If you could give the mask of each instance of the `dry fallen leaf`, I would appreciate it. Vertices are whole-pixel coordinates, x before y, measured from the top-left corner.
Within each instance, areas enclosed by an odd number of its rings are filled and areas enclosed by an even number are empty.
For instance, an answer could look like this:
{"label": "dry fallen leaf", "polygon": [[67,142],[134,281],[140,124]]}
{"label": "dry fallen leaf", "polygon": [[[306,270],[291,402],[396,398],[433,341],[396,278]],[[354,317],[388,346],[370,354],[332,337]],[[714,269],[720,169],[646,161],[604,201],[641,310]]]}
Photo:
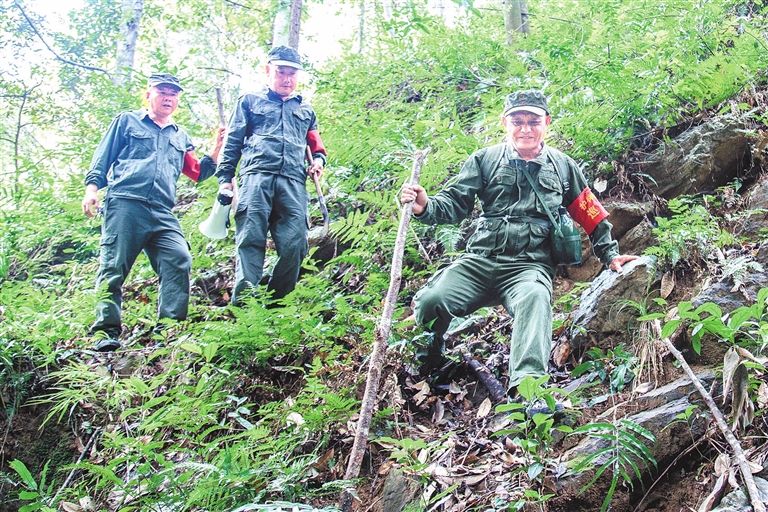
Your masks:
{"label": "dry fallen leaf", "polygon": [[477,475],[469,476],[463,479],[464,483],[469,486],[477,485],[479,483],[484,481],[487,477],[487,473],[482,473]]}
{"label": "dry fallen leaf", "polygon": [[660,296],[665,299],[671,294],[674,289],[676,282],[675,274],[672,272],[665,272],[663,276],[661,281]]}
{"label": "dry fallen leaf", "polygon": [[76,504],[69,502],[61,502],[60,505],[59,505],[64,512],[83,512],[83,508]]}
{"label": "dry fallen leaf", "polygon": [[483,418],[487,417],[490,412],[492,408],[492,403],[490,398],[486,398],[480,405],[477,412],[476,417],[479,418]]}
{"label": "dry fallen leaf", "polygon": [[440,424],[443,420],[444,412],[444,408],[442,400],[437,399],[434,404],[432,420],[436,424]]}
{"label": "dry fallen leaf", "polygon": [[427,381],[425,380],[413,386],[416,389],[420,390],[414,395],[413,399],[417,406],[426,400],[430,393],[430,387]]}
{"label": "dry fallen leaf", "polygon": [[552,357],[554,364],[558,367],[563,367],[566,363],[571,354],[572,350],[571,344],[566,341],[557,344],[553,351]]}
{"label": "dry fallen leaf", "polygon": [[714,465],[714,469],[715,473],[718,477],[724,474],[729,469],[731,464],[730,457],[725,453],[721,453],[716,459]]}
{"label": "dry fallen leaf", "polygon": [[758,389],[757,400],[758,405],[760,409],[768,407],[768,386],[762,381]]}

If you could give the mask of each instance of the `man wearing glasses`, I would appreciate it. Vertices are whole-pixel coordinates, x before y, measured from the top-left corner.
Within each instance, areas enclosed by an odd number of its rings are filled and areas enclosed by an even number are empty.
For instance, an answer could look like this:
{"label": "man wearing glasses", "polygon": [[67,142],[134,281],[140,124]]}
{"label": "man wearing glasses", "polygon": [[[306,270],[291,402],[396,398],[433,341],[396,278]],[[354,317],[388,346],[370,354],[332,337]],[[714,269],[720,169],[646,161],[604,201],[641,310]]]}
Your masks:
{"label": "man wearing glasses", "polygon": [[[466,253],[437,273],[414,298],[416,321],[434,331],[432,344],[417,355],[425,376],[445,363],[443,337],[453,318],[465,316],[482,307],[503,304],[514,320],[509,359],[509,394],[514,395],[518,384],[525,377],[546,375],[552,340],[552,284],[555,267],[550,240],[551,222],[546,210],[557,213],[560,206],[566,206],[573,219],[588,232],[594,253],[611,270],[620,272],[623,265],[637,257],[619,254],[617,242],[612,239],[607,214],[590,190],[583,174],[573,159],[543,142],[551,119],[546,99],[540,91],[528,90],[507,95],[501,120],[506,132],[506,140],[502,143],[478,150],[465,162],[458,176],[436,195],[429,197],[420,185],[405,185],[401,192],[401,203],[413,201],[413,213],[419,221],[432,225],[457,223],[471,215],[477,197],[483,210],[475,232],[468,241]],[[532,187],[532,182],[537,187],[540,201]]]}

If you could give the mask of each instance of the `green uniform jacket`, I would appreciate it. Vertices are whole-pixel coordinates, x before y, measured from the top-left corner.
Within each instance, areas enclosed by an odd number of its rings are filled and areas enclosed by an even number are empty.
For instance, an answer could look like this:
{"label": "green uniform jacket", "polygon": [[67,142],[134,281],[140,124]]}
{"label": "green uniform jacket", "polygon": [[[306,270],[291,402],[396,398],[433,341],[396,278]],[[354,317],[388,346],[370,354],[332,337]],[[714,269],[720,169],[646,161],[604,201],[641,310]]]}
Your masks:
{"label": "green uniform jacket", "polygon": [[[305,149],[307,145],[307,133],[317,129],[317,119],[312,107],[299,95],[291,96],[284,101],[277,94],[269,89],[256,94],[246,94],[240,97],[229,124],[228,133],[216,175],[220,183],[228,183],[234,177],[236,168],[240,162],[240,175],[262,172],[281,175],[300,182],[304,184],[307,176],[305,158]],[[322,153],[315,153],[312,157],[326,159]]]}
{"label": "green uniform jacket", "polygon": [[[574,160],[556,149],[545,145],[536,160],[524,161],[507,142],[475,151],[464,164],[459,174],[438,194],[429,198],[426,210],[417,219],[426,224],[455,224],[468,217],[474,208],[475,198],[479,198],[483,214],[477,221],[476,230],[468,241],[467,252],[481,256],[495,256],[507,261],[534,262],[553,265],[549,237],[551,225],[544,208],[537,199],[528,181],[522,173],[524,168],[536,182],[548,209],[555,214],[559,205],[568,206],[587,186],[587,181]],[[611,224],[605,220],[599,223],[590,236],[594,254],[606,265],[619,254],[617,242],[611,238]]]}
{"label": "green uniform jacket", "polygon": [[[194,149],[187,133],[174,123],[162,129],[154,123],[146,110],[122,112],[115,118],[95,151],[90,169],[85,178],[86,185],[94,184],[100,189],[108,185],[108,197],[116,197],[143,201],[170,209],[175,205],[176,183],[183,167],[185,153]],[[207,156],[200,160],[200,182],[214,174],[216,167],[212,159]]]}

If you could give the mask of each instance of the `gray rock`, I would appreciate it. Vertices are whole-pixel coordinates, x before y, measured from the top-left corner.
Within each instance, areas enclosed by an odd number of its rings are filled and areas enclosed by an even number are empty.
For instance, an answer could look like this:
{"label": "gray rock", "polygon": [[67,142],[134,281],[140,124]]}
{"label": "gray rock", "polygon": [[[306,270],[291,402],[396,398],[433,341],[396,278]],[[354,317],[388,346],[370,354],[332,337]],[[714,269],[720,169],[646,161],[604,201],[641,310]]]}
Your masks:
{"label": "gray rock", "polygon": [[[628,411],[646,410],[658,408],[668,403],[685,397],[691,402],[696,402],[700,400],[700,396],[693,383],[687,376],[683,376],[663,386],[651,390],[641,395],[633,397],[606,410],[598,416],[597,420],[601,421],[619,416],[624,416]],[[705,388],[709,390],[715,378],[714,371],[707,370],[696,375]],[[613,398],[615,401],[615,395],[608,394],[591,399],[590,404],[604,403]]]}
{"label": "gray rock", "polygon": [[622,300],[642,301],[646,297],[648,289],[656,282],[655,258],[644,256],[625,265],[621,274],[608,270],[603,271],[582,294],[578,309],[573,313],[570,337],[573,345],[577,347],[583,346],[590,341],[603,348],[600,343],[606,335],[626,331],[628,323],[639,314],[634,308],[620,308]]}
{"label": "gray rock", "polygon": [[[768,287],[768,272],[758,272],[750,271],[741,290],[732,291],[734,282],[730,279],[717,282],[705,287],[699,295],[691,300],[696,307],[706,302],[712,302],[720,306],[724,313],[730,312],[741,306],[748,305],[754,302],[758,292],[761,288]],[[764,242],[759,248],[754,259],[768,270],[768,242]]]}
{"label": "gray rock", "polygon": [[406,475],[400,469],[394,468],[387,475],[382,493],[381,500],[373,507],[374,512],[401,512],[410,503],[416,498],[420,491],[421,487],[417,479]]}
{"label": "gray rock", "polygon": [[712,190],[729,182],[745,168],[748,162],[750,147],[747,131],[748,127],[745,121],[729,115],[712,118],[703,124],[688,130],[674,139],[670,144],[663,144],[641,167],[641,172],[653,178],[657,185],[650,183],[651,190],[658,195],[667,198],[708,190]]}
{"label": "gray rock", "polygon": [[655,242],[652,231],[653,227],[649,221],[643,218],[620,239],[619,244],[622,254],[642,254],[648,247],[653,246]]}
{"label": "gray rock", "polygon": [[753,239],[761,237],[764,239],[768,237],[768,176],[763,176],[748,191],[745,196],[745,202],[747,209],[748,216],[744,219],[737,228],[739,234],[743,236],[747,236]]}
{"label": "gray rock", "polygon": [[[740,488],[730,493],[723,498],[718,506],[710,512],[752,512],[752,507],[744,489]],[[768,503],[768,481],[756,476],[755,482],[760,499],[763,503]]]}
{"label": "gray rock", "polygon": [[[611,200],[604,203],[604,207],[609,213],[608,221],[613,225],[611,231],[614,239],[620,239],[628,232],[642,221],[646,216],[654,211],[654,206],[652,202],[645,202],[641,203],[615,200]],[[622,252],[626,252],[622,246]]]}
{"label": "gray rock", "polygon": [[[659,465],[672,460],[695,441],[706,433],[709,417],[701,414],[693,415],[689,422],[679,420],[678,415],[684,413],[698,395],[691,395],[691,401],[686,395],[655,408],[639,412],[625,418],[652,432],[657,438],[652,445],[645,443]],[[581,458],[608,446],[608,441],[604,439],[587,437],[573,448],[564,453],[561,459],[566,466],[571,467]],[[586,471],[578,474],[569,473],[555,483],[559,494],[569,495],[580,488],[592,478],[593,471]],[[595,485],[601,488],[608,485],[610,478],[608,470]],[[607,461],[609,454],[605,454],[602,458],[595,459],[594,464],[597,468]]]}

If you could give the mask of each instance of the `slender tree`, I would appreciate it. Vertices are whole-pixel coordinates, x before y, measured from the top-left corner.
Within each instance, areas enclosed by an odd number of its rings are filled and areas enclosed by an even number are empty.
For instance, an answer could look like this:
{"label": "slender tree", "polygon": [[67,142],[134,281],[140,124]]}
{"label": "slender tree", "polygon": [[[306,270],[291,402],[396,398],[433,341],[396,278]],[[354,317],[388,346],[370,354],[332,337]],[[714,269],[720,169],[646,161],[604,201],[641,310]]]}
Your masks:
{"label": "slender tree", "polygon": [[113,77],[113,82],[115,85],[122,86],[126,85],[130,80],[134,64],[135,53],[139,30],[144,7],[144,0],[122,0],[121,38],[117,44],[117,56],[115,70]]}
{"label": "slender tree", "polygon": [[517,34],[529,34],[527,5],[525,0],[502,0],[502,8],[504,15],[507,45],[511,45],[514,41]]}
{"label": "slender tree", "polygon": [[273,46],[283,45],[291,47],[298,50],[299,45],[300,33],[301,16],[303,0],[279,0],[278,3],[273,25],[273,33],[272,42]]}

